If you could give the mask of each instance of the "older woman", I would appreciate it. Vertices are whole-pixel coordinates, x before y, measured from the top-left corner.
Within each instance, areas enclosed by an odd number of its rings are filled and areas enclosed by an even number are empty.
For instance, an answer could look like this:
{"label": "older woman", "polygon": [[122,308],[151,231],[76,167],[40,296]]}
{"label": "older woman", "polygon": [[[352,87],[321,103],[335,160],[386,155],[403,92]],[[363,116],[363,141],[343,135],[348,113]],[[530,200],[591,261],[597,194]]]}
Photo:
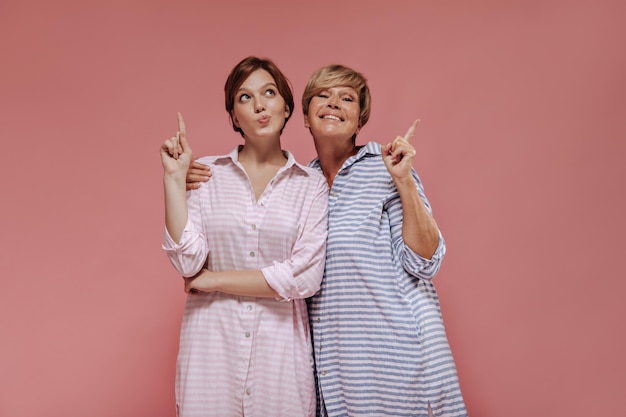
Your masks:
{"label": "older woman", "polygon": [[383,146],[371,141],[363,146],[356,146],[356,135],[367,122],[370,114],[370,94],[365,77],[352,69],[337,64],[321,68],[312,75],[304,91],[302,101],[306,127],[311,131],[318,156],[310,165],[323,173],[330,187],[329,206],[329,228],[325,272],[321,290],[309,300],[309,314],[313,331],[320,411],[320,416],[426,416],[431,412],[436,416],[465,416],[466,412],[459,386],[454,362],[446,336],[437,295],[431,280],[438,270],[445,252],[445,243],[433,218],[419,178],[411,164],[416,151],[409,142],[418,121],[413,123],[406,134]]}
{"label": "older woman", "polygon": [[[445,243],[433,217],[420,180],[412,165],[415,149],[409,142],[418,122],[413,123],[406,134],[383,146],[373,141],[357,147],[356,136],[369,119],[371,97],[365,76],[340,64],[320,68],[311,76],[302,97],[305,125],[312,134],[318,157],[308,165],[323,173],[330,188],[329,203],[329,224],[325,271],[320,291],[309,299],[309,314],[313,334],[318,388],[318,416],[467,416],[459,385],[454,360],[448,343],[438,299],[432,280],[438,271],[445,252]],[[188,188],[194,188],[193,182],[203,180],[210,174],[197,164],[187,177]]]}

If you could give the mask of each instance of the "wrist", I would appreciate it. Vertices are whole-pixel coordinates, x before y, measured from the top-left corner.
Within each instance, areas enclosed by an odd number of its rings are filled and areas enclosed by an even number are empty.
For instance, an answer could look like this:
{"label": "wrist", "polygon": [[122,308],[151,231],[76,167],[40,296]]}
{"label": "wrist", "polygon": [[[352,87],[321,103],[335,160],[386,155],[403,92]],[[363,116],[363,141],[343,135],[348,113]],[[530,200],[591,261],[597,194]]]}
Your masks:
{"label": "wrist", "polygon": [[197,277],[198,289],[205,292],[212,292],[217,290],[217,274],[203,267],[199,276]]}
{"label": "wrist", "polygon": [[392,177],[395,185],[398,190],[400,191],[406,189],[414,189],[415,187],[415,183],[412,176],[410,174],[409,176],[401,177]]}
{"label": "wrist", "polygon": [[165,172],[163,178],[164,183],[167,185],[174,185],[181,186],[179,185],[185,186],[185,183],[186,179],[185,174],[182,174],[178,172],[171,173]]}

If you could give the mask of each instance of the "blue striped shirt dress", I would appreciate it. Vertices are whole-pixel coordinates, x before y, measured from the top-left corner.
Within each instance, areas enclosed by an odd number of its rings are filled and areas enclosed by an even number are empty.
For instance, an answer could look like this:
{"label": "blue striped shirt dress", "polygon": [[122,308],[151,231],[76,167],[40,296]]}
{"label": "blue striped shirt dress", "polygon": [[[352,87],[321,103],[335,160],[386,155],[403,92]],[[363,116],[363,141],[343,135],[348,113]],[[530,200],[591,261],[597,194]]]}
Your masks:
{"label": "blue striped shirt dress", "polygon": [[[447,339],[437,294],[431,280],[438,271],[445,252],[445,243],[441,235],[438,247],[432,259],[424,259],[407,247],[402,240],[402,209],[399,194],[382,160],[380,144],[370,142],[345,162],[335,178],[329,196],[329,227],[325,271],[320,291],[308,300],[315,355],[318,396],[318,416],[369,416],[428,416],[428,404],[436,417],[452,417],[467,416],[454,361]],[[417,174],[412,171],[419,193],[429,211],[430,207]],[[321,170],[317,158],[309,165]]]}

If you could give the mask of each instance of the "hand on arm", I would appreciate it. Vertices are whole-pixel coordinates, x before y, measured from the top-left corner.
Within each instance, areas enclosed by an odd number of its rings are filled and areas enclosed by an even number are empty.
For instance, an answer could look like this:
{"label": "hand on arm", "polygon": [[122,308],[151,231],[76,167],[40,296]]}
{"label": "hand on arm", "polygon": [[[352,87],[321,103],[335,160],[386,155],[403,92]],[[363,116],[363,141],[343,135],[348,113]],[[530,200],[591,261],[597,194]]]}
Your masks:
{"label": "hand on arm", "polygon": [[199,273],[194,276],[189,278],[185,278],[185,292],[189,294],[196,294],[200,292],[221,292],[236,295],[265,298],[280,298],[279,294],[274,291],[267,283],[263,274],[260,270],[245,270],[213,272],[203,268]]}
{"label": "hand on arm", "polygon": [[218,272],[214,272],[204,269],[194,276],[185,279],[185,292],[193,294],[201,292],[213,292],[217,291],[230,294],[263,298],[270,298],[283,300],[300,299],[312,296],[319,290],[324,270],[326,241],[327,235],[328,189],[325,179],[320,174],[315,186],[315,193],[310,195],[312,199],[310,209],[303,214],[303,229],[293,246],[289,257],[280,262],[275,261],[260,270],[233,270]]}
{"label": "hand on arm", "polygon": [[398,190],[402,204],[403,215],[402,232],[402,237],[406,245],[416,253],[425,258],[430,259],[436,251],[439,241],[439,231],[434,219],[427,209],[418,192],[415,181],[412,176],[412,166],[413,158],[416,154],[416,150],[409,142],[413,135],[420,120],[414,120],[404,137],[398,135],[394,141],[382,147],[383,160]]}
{"label": "hand on arm", "polygon": [[178,131],[175,136],[165,141],[162,145],[160,149],[161,158],[164,171],[165,211],[165,222],[168,232],[175,242],[179,242],[188,217],[186,201],[185,176],[191,161],[192,151],[187,141],[185,124],[181,114],[178,112]]}
{"label": "hand on arm", "polygon": [[198,189],[201,182],[205,182],[209,180],[212,174],[209,167],[203,164],[196,161],[197,158],[194,157],[189,168],[187,172],[186,179],[186,189],[191,190]]}

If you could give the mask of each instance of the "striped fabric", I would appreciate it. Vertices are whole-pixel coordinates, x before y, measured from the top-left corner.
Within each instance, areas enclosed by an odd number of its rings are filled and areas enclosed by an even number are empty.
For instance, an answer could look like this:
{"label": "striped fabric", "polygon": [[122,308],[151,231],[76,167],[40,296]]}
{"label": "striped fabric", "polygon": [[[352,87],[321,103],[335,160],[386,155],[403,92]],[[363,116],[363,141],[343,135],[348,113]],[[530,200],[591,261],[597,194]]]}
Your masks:
{"label": "striped fabric", "polygon": [[193,276],[206,262],[209,270],[261,269],[267,281],[281,296],[280,300],[235,296],[217,292],[188,296],[181,328],[176,384],[177,415],[186,417],[197,416],[242,416],[253,417],[282,416],[314,416],[316,404],[311,339],[305,298],[318,291],[323,274],[325,241],[327,234],[327,205],[328,187],[323,177],[313,169],[297,164],[289,153],[286,166],[282,167],[257,201],[243,167],[238,162],[238,153],[236,149],[227,156],[202,158],[198,161],[211,166],[212,178],[198,190],[188,193],[189,219],[179,244],[175,244],[166,231],[163,246],[173,264],[182,275]]}
{"label": "striped fabric", "polygon": [[[431,280],[438,270],[445,251],[445,244],[441,235],[438,248],[431,261],[422,258],[405,246],[401,238],[402,210],[399,195],[382,160],[380,144],[371,141],[354,156],[348,159],[335,178],[329,197],[329,230],[325,273],[320,292],[309,300],[309,312],[313,333],[319,400],[318,416],[428,416],[429,402],[435,417],[467,416],[453,359],[446,335],[437,294]],[[419,177],[414,173],[420,195],[430,211]],[[320,170],[319,161],[315,160],[309,165]]]}

